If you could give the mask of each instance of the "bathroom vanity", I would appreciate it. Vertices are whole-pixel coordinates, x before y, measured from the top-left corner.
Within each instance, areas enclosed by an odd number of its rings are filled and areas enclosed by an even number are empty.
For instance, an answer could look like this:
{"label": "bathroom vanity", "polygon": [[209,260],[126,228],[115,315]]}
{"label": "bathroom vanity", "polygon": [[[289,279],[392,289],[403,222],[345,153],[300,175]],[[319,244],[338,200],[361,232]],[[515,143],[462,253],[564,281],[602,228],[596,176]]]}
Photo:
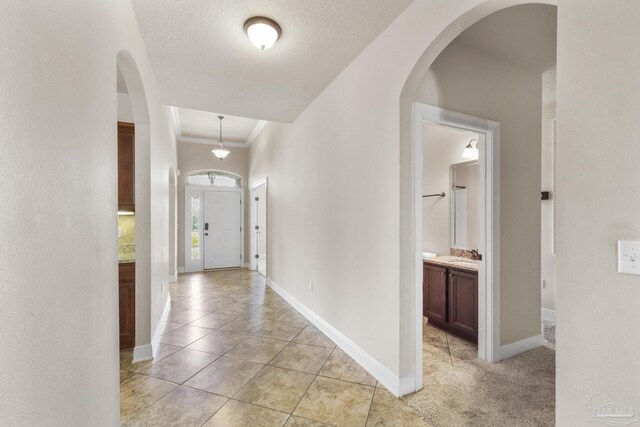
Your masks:
{"label": "bathroom vanity", "polygon": [[465,258],[452,256],[442,256],[423,261],[423,315],[427,317],[430,324],[477,345],[478,329],[478,265],[476,261]]}

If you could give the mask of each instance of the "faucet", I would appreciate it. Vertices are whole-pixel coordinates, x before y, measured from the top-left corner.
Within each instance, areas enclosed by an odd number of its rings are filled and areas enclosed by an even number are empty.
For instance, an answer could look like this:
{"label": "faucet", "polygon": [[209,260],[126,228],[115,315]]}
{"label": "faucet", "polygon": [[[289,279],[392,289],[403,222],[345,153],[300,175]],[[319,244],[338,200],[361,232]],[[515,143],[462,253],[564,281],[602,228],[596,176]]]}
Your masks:
{"label": "faucet", "polygon": [[481,260],[482,258],[483,257],[479,254],[478,250],[474,249],[469,251],[473,258],[471,259],[476,260]]}

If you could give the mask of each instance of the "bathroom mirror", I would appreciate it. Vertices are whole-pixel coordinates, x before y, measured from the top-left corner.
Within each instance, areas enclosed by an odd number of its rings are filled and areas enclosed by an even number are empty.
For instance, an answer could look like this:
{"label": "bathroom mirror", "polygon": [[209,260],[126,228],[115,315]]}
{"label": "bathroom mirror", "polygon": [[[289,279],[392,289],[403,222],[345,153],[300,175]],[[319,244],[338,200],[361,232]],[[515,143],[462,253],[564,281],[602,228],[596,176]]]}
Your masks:
{"label": "bathroom mirror", "polygon": [[479,165],[477,160],[466,162],[451,165],[450,169],[451,183],[451,247],[458,249],[477,249],[479,245],[480,235],[479,195],[480,175]]}

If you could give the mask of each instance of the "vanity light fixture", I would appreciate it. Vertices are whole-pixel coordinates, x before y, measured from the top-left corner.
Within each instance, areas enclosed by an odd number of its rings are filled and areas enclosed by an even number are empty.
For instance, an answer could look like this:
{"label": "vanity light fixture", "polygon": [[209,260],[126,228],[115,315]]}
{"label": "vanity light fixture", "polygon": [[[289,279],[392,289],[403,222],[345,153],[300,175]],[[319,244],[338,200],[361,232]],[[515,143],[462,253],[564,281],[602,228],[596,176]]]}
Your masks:
{"label": "vanity light fixture", "polygon": [[218,143],[218,147],[212,150],[213,155],[216,157],[221,160],[227,157],[227,155],[231,152],[225,148],[223,139],[222,138],[222,121],[225,117],[220,115],[218,117],[220,121],[220,134]]}
{"label": "vanity light fixture", "polygon": [[282,34],[282,30],[278,23],[273,20],[272,19],[260,16],[256,16],[248,19],[244,24],[244,30],[251,42],[259,49],[263,50],[271,48],[278,40]]}
{"label": "vanity light fixture", "polygon": [[[477,149],[478,140],[476,139],[472,139],[465,148],[463,152],[461,157],[467,159],[478,159],[478,147]],[[472,142],[476,141],[476,143],[475,147],[472,146]]]}

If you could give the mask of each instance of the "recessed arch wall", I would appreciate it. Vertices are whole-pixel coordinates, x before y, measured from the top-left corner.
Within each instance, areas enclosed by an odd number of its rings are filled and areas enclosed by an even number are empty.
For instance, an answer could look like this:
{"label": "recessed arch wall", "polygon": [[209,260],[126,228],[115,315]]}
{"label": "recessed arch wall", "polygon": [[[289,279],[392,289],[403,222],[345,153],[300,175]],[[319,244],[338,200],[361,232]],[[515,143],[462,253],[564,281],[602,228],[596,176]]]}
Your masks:
{"label": "recessed arch wall", "polygon": [[[481,3],[461,15],[450,24],[429,44],[409,73],[400,94],[400,190],[400,247],[399,254],[400,276],[400,330],[400,359],[401,371],[409,375],[417,370],[413,366],[420,364],[421,352],[415,349],[422,346],[422,335],[416,327],[416,308],[412,310],[408,303],[414,303],[416,298],[415,285],[420,273],[415,263],[415,236],[417,219],[413,180],[413,166],[416,162],[413,145],[413,116],[412,105],[416,98],[416,93],[423,78],[437,58],[450,43],[467,28],[486,17],[505,8],[526,4],[541,4],[556,5],[557,1],[549,0],[533,1],[511,0],[502,1],[491,0]],[[499,259],[495,259],[492,267],[499,272]],[[499,213],[499,204],[495,204],[494,210]],[[499,214],[495,220],[499,222]]]}
{"label": "recessed arch wall", "polygon": [[135,196],[136,218],[136,299],[135,308],[136,318],[135,325],[136,331],[134,355],[134,360],[149,358],[151,351],[151,281],[151,219],[150,215],[151,207],[150,198],[151,190],[150,183],[151,167],[150,163],[151,137],[151,127],[148,103],[143,81],[133,56],[126,50],[122,50],[117,54],[116,63],[126,82],[134,118],[135,132]]}

